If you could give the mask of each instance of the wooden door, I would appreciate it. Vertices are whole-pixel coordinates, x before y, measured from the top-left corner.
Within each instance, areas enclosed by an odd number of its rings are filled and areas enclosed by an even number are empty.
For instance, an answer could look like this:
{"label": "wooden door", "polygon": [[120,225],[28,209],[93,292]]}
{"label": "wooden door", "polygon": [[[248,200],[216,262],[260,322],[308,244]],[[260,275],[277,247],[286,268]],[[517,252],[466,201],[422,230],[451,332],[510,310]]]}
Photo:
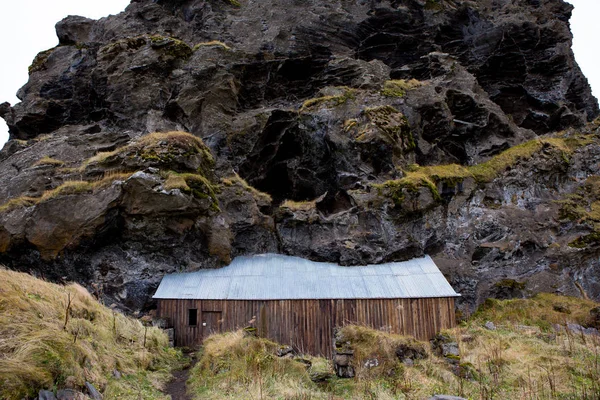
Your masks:
{"label": "wooden door", "polygon": [[201,324],[202,328],[202,337],[205,338],[211,334],[221,332],[222,319],[221,315],[222,315],[221,311],[202,311],[202,320]]}

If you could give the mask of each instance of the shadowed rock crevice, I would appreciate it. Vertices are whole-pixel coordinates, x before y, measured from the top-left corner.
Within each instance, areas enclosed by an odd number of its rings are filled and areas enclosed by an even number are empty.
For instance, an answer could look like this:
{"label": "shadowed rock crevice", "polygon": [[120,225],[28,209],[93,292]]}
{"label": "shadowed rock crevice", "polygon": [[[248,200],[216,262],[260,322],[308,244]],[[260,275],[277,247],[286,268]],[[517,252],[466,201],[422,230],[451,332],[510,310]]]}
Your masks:
{"label": "shadowed rock crevice", "polygon": [[258,189],[272,195],[275,201],[281,201],[285,199],[298,200],[311,200],[334,188],[336,184],[335,170],[334,166],[335,158],[333,144],[327,139],[326,126],[318,121],[303,117],[294,112],[277,111],[272,114],[248,158],[241,166],[239,172],[242,177]]}

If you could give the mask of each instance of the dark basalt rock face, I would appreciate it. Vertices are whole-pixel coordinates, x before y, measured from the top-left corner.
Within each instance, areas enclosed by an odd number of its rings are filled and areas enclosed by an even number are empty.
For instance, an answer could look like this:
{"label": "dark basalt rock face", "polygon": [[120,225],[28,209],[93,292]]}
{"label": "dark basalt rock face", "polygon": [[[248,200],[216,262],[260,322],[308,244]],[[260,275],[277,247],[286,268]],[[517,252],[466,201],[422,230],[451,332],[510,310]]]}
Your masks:
{"label": "dark basalt rock face", "polygon": [[[96,21],[71,15],[56,25],[59,46],[39,54],[30,67],[30,80],[19,92],[20,104],[0,104],[0,115],[8,122],[11,138],[0,154],[0,261],[10,267],[32,271],[54,280],[71,279],[101,287],[103,295],[124,307],[138,309],[150,306],[150,296],[164,273],[222,266],[238,255],[279,252],[349,265],[403,260],[427,253],[432,255],[463,297],[463,307],[472,307],[489,295],[522,295],[543,290],[600,297],[594,201],[570,214],[569,195],[580,195],[599,172],[595,159],[599,150],[593,121],[599,107],[573,57],[568,21],[573,7],[561,0],[511,1],[394,0],[390,1],[263,1],[135,0],[123,13]],[[518,283],[519,291],[503,288],[508,278]]]}

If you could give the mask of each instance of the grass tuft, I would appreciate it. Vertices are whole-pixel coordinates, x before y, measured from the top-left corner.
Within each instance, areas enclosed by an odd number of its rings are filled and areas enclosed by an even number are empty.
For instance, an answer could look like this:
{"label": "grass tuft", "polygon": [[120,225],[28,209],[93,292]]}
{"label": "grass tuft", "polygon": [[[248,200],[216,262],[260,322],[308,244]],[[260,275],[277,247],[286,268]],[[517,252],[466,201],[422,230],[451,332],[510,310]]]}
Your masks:
{"label": "grass tuft", "polygon": [[194,52],[198,50],[203,47],[214,47],[221,48],[224,50],[230,51],[231,47],[220,41],[216,40],[211,40],[213,41],[203,42],[199,43],[194,46],[193,49]]}
{"label": "grass tuft", "polygon": [[59,160],[48,156],[45,156],[40,159],[34,163],[34,166],[42,166],[46,165],[55,166],[61,166],[65,164],[64,161]]}
{"label": "grass tuft", "polygon": [[239,186],[244,190],[250,193],[258,202],[272,203],[272,198],[270,194],[261,191],[255,188],[249,184],[242,178],[236,174],[225,178],[224,177],[221,181],[222,184],[229,187],[232,186]]}
{"label": "grass tuft", "polygon": [[241,330],[233,332],[211,336],[204,341],[203,347],[199,354],[199,361],[193,369],[188,382],[189,390],[194,399],[236,399],[243,398],[266,399],[312,399],[319,394],[317,387],[309,378],[309,372],[303,363],[287,358],[280,358],[275,354],[280,345],[266,339],[249,336],[245,336]]}
{"label": "grass tuft", "polygon": [[[431,349],[430,345],[414,339],[361,326],[347,325],[338,330],[335,343],[345,351],[354,350],[351,362],[357,376],[351,379],[332,378],[318,385],[309,380],[311,372],[331,372],[331,362],[323,358],[306,357],[313,365],[308,370],[295,360],[275,356],[279,345],[262,338],[244,336],[241,331],[210,336],[199,353],[199,361],[188,384],[194,399],[235,399],[239,398],[272,399],[423,399],[442,393],[473,399],[557,399],[600,399],[600,337],[578,334],[562,329],[555,331],[551,325],[574,322],[586,325],[590,312],[599,305],[591,301],[542,293],[532,299],[488,300],[476,313],[458,327],[442,332],[445,342],[454,342],[461,352],[459,356],[444,357]],[[493,321],[498,329],[490,331],[483,326],[486,321]],[[412,361],[404,363],[397,354],[404,358],[409,353]]]}
{"label": "grass tuft", "polygon": [[304,112],[312,110],[322,106],[335,107],[343,104],[350,100],[355,99],[356,91],[357,90],[346,87],[341,87],[338,89],[342,90],[342,94],[333,95],[329,95],[316,98],[309,99],[304,102],[301,107],[299,111]]}
{"label": "grass tuft", "polygon": [[421,87],[423,83],[415,79],[406,80],[402,79],[400,80],[390,80],[385,82],[381,94],[388,97],[404,97],[408,91]]}
{"label": "grass tuft", "polygon": [[[39,280],[27,274],[0,269],[0,398],[9,400],[35,396],[40,389],[60,388],[68,381],[73,383],[77,389],[82,389],[87,380],[105,392],[105,398],[138,399],[138,390],[133,381],[146,382],[149,386],[147,399],[165,398],[159,391],[169,378],[171,367],[177,365],[181,357],[179,352],[169,348],[167,336],[156,328],[148,328],[146,346],[143,346],[144,328],[140,322],[101,305],[82,287],[76,284],[62,286]],[[121,382],[112,378],[112,373],[116,368],[125,376]],[[118,396],[112,396],[115,392],[122,393]],[[66,308],[70,297],[71,305]]]}
{"label": "grass tuft", "polygon": [[102,152],[83,162],[80,170],[84,171],[91,166],[97,164],[105,168],[117,165],[122,169],[137,169],[141,166],[152,166],[168,170],[175,170],[179,172],[190,172],[188,160],[198,158],[199,168],[195,173],[208,174],[214,165],[214,159],[209,149],[200,138],[188,133],[179,131],[171,132],[156,132],[145,135],[127,145],[110,152]]}
{"label": "grass tuft", "polygon": [[123,181],[130,177],[133,173],[114,171],[109,171],[104,174],[102,178],[92,181],[67,181],[55,188],[44,192],[41,197],[33,197],[23,196],[9,200],[7,203],[0,205],[0,213],[12,211],[17,208],[21,208],[30,207],[57,197],[78,194],[91,193],[95,190],[101,189],[111,185],[117,181]]}

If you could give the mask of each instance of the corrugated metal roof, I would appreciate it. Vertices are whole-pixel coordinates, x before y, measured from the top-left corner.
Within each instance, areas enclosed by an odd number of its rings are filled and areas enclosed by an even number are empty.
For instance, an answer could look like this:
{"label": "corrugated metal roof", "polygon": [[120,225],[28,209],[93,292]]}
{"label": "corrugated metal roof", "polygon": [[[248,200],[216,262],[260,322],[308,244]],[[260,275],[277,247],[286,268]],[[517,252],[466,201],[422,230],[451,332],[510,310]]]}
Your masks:
{"label": "corrugated metal roof", "polygon": [[315,262],[298,257],[274,254],[259,255],[238,257],[228,266],[218,269],[209,269],[188,273],[169,274],[164,277],[153,298],[160,299],[202,299],[257,300],[302,299],[416,298],[437,297],[455,297],[459,295],[455,292],[429,256],[406,261],[375,265],[345,267],[330,263]]}

